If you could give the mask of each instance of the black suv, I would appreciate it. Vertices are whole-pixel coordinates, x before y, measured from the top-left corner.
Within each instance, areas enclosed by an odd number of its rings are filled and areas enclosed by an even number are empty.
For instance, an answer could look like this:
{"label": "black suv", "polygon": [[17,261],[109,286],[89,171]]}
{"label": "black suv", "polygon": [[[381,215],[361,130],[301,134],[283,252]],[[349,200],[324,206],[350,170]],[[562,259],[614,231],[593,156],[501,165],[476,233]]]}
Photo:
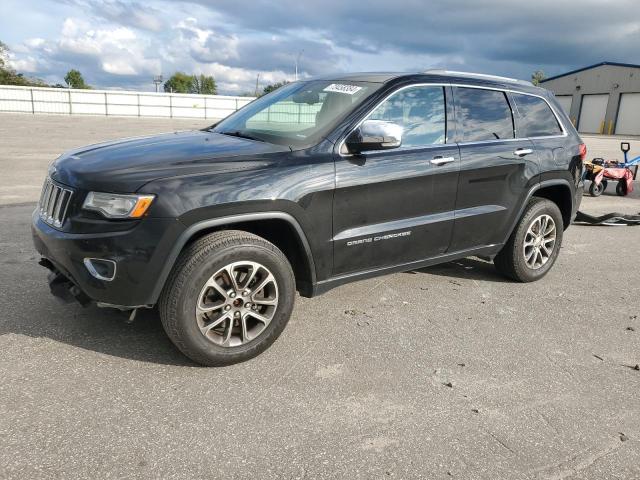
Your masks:
{"label": "black suv", "polygon": [[245,360],[265,350],[282,332],[291,314],[296,291],[309,298],[348,282],[398,271],[405,271],[469,256],[492,259],[500,273],[524,283],[544,277],[557,259],[564,230],[570,225],[581,199],[582,160],[587,150],[552,94],[529,83],[508,78],[443,71],[414,74],[356,74],[292,83],[256,100],[210,128],[99,144],[67,152],[51,163],[40,201],[33,215],[33,237],[43,265],[50,269],[49,282],[54,295],[126,310],[157,306],[166,332],[179,349],[196,362],[207,365],[223,365]]}

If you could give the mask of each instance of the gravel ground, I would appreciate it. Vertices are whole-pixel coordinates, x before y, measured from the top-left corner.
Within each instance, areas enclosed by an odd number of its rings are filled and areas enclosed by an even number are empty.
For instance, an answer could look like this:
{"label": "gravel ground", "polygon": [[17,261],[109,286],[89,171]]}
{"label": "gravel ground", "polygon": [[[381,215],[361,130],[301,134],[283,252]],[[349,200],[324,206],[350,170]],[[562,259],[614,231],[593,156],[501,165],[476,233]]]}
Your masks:
{"label": "gravel ground", "polygon": [[[266,353],[247,363],[219,369],[199,368],[183,357],[166,338],[154,312],[144,312],[130,325],[119,312],[58,304],[46,289],[45,273],[30,242],[29,219],[48,160],[67,147],[108,138],[198,125],[157,120],[13,116],[2,115],[0,123],[0,309],[0,478],[331,478],[640,479],[640,370],[640,274],[637,249],[640,227],[571,226],[557,264],[543,281],[525,285],[504,281],[487,262],[471,259],[346,285],[315,299],[298,298],[291,322],[280,339]],[[585,198],[583,210],[593,213],[613,211],[640,213],[640,198]],[[12,168],[17,159],[24,168]]]}

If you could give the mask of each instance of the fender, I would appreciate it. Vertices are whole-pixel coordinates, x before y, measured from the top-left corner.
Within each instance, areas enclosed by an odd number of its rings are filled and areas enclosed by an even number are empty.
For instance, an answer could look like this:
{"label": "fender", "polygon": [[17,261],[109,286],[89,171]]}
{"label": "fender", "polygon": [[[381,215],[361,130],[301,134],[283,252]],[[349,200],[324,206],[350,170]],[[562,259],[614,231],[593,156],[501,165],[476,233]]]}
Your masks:
{"label": "fender", "polygon": [[532,186],[528,192],[526,197],[512,223],[508,231],[508,234],[503,243],[504,244],[507,242],[521,217],[529,201],[536,191],[546,187],[561,185],[566,187],[569,191],[572,203],[572,213],[573,209],[574,197],[572,193],[571,185],[569,181],[565,179],[551,179],[543,181]]}
{"label": "fender", "polygon": [[199,232],[214,227],[252,221],[274,219],[284,220],[294,228],[304,248],[310,270],[312,287],[316,284],[316,273],[315,266],[311,250],[306,235],[297,220],[290,214],[278,211],[263,212],[234,215],[215,218],[198,222],[189,226],[179,237],[172,249],[160,274],[148,303],[153,304],[157,303],[163,288],[170,273],[179,255],[182,251],[184,247],[193,236]]}

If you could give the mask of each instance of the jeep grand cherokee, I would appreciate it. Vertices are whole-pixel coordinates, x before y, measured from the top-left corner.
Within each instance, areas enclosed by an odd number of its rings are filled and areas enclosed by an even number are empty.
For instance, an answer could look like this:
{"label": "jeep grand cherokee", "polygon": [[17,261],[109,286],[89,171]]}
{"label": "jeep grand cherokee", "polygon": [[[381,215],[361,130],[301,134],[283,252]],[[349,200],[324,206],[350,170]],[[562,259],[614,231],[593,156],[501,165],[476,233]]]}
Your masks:
{"label": "jeep grand cherokee", "polygon": [[341,284],[388,273],[409,270],[474,255],[493,260],[498,271],[516,281],[527,282],[543,278],[557,259],[564,230],[570,225],[581,199],[581,177],[585,146],[552,94],[527,82],[500,77],[442,71],[413,74],[355,74],[292,83],[258,99],[210,128],[98,144],[66,152],[51,164],[32,223],[34,243],[49,274],[50,289],[58,296],[128,310],[157,305],[163,326],[175,345],[191,359],[205,365],[223,365],[246,360],[267,349],[282,332],[292,312],[295,294],[313,297]]}

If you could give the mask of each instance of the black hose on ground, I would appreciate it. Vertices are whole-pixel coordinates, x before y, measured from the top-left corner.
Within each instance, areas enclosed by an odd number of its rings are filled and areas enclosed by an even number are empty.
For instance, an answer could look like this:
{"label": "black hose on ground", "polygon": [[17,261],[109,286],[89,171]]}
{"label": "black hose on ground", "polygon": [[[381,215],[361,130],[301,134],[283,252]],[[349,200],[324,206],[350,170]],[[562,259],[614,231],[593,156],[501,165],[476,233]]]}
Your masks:
{"label": "black hose on ground", "polygon": [[600,216],[594,216],[578,211],[574,223],[594,225],[627,225],[629,226],[640,225],[640,215],[625,214],[614,212],[616,213],[611,213]]}

